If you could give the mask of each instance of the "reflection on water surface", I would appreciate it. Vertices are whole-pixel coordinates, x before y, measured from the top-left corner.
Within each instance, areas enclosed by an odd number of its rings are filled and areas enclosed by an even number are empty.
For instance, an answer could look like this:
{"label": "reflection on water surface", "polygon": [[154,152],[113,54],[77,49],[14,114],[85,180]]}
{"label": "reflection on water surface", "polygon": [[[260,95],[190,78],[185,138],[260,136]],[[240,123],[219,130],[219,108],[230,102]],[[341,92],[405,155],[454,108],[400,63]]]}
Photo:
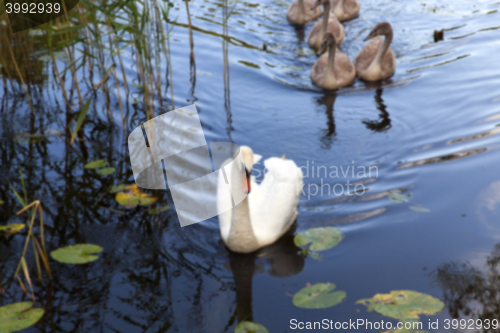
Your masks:
{"label": "reflection on water surface", "polygon": [[[51,261],[52,279],[38,279],[34,255],[27,256],[37,302],[47,313],[29,332],[47,331],[110,332],[231,332],[239,321],[252,320],[262,324],[271,332],[290,331],[289,320],[320,321],[325,318],[341,321],[361,317],[373,321],[387,319],[354,303],[379,293],[406,289],[427,293],[446,302],[446,310],[431,318],[493,318],[497,312],[498,197],[498,83],[500,72],[495,55],[500,52],[498,1],[363,1],[360,17],[345,24],[347,37],[340,50],[353,59],[363,46],[362,38],[380,21],[390,21],[396,34],[392,47],[399,61],[395,76],[383,82],[369,85],[357,80],[354,85],[335,92],[322,91],[310,84],[310,69],[316,58],[304,41],[313,24],[300,28],[288,25],[285,14],[289,1],[238,2],[201,0],[188,2],[172,1],[151,9],[150,21],[141,21],[140,11],[128,2],[90,4],[84,1],[69,17],[76,26],[85,18],[88,29],[65,29],[65,25],[55,25],[50,49],[46,32],[11,35],[2,24],[0,111],[1,224],[25,222],[25,215],[15,215],[22,208],[12,189],[25,196],[18,169],[24,174],[27,201],[40,199],[44,207],[45,239],[49,251],[74,243],[93,243],[105,247],[101,259],[88,265],[70,266]],[[112,186],[133,183],[126,143],[128,133],[151,117],[196,102],[208,141],[246,144],[265,157],[285,155],[301,167],[308,163],[326,167],[377,166],[378,176],[362,180],[366,189],[363,194],[301,196],[296,227],[299,232],[313,227],[338,226],[346,238],[334,248],[321,253],[321,261],[300,255],[291,234],[255,255],[240,256],[228,252],[220,242],[216,218],[181,230],[173,208],[153,216],[148,206],[125,210],[108,191]],[[27,233],[0,240],[0,306],[28,299],[13,278]],[[331,282],[347,294],[345,301],[331,309],[306,311],[293,306],[291,296],[308,284]],[[325,183],[330,186],[361,181],[350,175],[334,179],[315,175],[304,178],[305,185]],[[102,158],[117,170],[107,177],[82,167],[87,163]],[[81,106],[91,97],[90,111],[73,143],[69,144]],[[158,202],[154,207],[173,205],[169,192],[152,191]],[[392,192],[407,195],[409,202],[397,203],[389,199]],[[444,29],[444,40],[435,43],[433,31]],[[153,22],[155,17],[167,16],[162,29]],[[420,205],[431,213],[418,213],[409,208]],[[81,43],[81,34],[94,42]],[[112,24],[122,32],[112,34]],[[113,23],[102,19],[113,14]]]}

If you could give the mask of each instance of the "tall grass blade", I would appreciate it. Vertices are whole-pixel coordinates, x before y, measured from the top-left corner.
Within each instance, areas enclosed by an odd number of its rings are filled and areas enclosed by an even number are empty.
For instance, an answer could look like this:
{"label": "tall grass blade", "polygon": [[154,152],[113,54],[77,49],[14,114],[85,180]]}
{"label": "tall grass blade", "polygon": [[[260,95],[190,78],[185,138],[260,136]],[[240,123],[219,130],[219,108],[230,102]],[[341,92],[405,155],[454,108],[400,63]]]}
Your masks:
{"label": "tall grass blade", "polygon": [[80,129],[86,116],[88,112],[91,100],[91,98],[88,98],[81,110],[78,116],[77,122],[74,130],[72,134],[72,138],[70,143],[71,145],[76,137],[77,133]]}
{"label": "tall grass blade", "polygon": [[34,298],[34,293],[32,284],[28,268],[25,259],[23,258],[25,257],[21,258],[21,263],[23,272],[30,288],[34,304],[35,302],[36,304],[35,296]]}

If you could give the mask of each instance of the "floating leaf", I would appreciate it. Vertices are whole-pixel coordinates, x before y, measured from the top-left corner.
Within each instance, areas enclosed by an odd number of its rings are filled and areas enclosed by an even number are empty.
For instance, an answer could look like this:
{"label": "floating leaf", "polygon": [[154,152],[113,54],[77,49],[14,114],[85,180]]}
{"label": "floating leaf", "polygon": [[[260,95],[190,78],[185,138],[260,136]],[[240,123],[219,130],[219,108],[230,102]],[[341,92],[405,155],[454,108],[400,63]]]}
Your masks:
{"label": "floating leaf", "polygon": [[139,204],[143,206],[151,205],[152,204],[157,201],[158,198],[154,197],[151,197],[151,194],[143,193],[142,192],[139,198]]}
{"label": "floating leaf", "polygon": [[311,244],[308,250],[315,251],[320,251],[328,249],[333,247],[339,243],[342,239],[342,235],[341,231],[337,228],[331,227],[326,227],[324,228],[318,228],[310,229],[304,232],[299,233],[294,237],[294,241],[297,246],[305,246]]}
{"label": "floating leaf", "polygon": [[420,205],[416,205],[418,206],[410,206],[409,208],[414,211],[416,212],[423,213],[429,213],[432,211]]}
{"label": "floating leaf", "polygon": [[107,167],[109,168],[104,168],[97,171],[97,173],[104,176],[107,175],[114,173],[116,170],[116,169],[112,167]]}
{"label": "floating leaf", "polygon": [[101,168],[107,165],[109,163],[103,160],[97,160],[95,161],[90,162],[86,164],[85,164],[84,168],[87,169],[92,169]]}
{"label": "floating leaf", "polygon": [[380,314],[389,317],[397,319],[401,321],[418,320],[420,314],[433,315],[441,311],[444,307],[443,302],[429,295],[413,291],[403,290],[392,291],[388,294],[376,294],[373,298],[360,300],[355,304],[362,304],[368,307],[368,311],[375,311]]}
{"label": "floating leaf", "polygon": [[0,205],[4,204],[4,203],[1,199],[0,201]]}
{"label": "floating leaf", "polygon": [[44,309],[32,309],[32,302],[21,302],[7,305],[0,307],[0,333],[8,333],[20,331],[29,327],[33,325],[40,320],[44,313]]}
{"label": "floating leaf", "polygon": [[13,235],[25,228],[25,224],[7,224],[9,225],[1,226],[0,227],[0,234],[2,234],[8,236]]}
{"label": "floating leaf", "polygon": [[140,199],[136,196],[128,193],[121,192],[116,194],[115,200],[121,205],[126,207],[124,208],[130,209],[135,208],[138,204]]}
{"label": "floating leaf", "polygon": [[399,203],[409,202],[409,198],[401,194],[392,192],[392,193],[389,194],[389,199],[394,202]]}
{"label": "floating leaf", "polygon": [[168,210],[171,207],[167,206],[164,206],[160,207],[156,207],[149,210],[149,214],[154,215],[154,214],[158,214]]}
{"label": "floating leaf", "polygon": [[119,185],[113,186],[109,191],[109,193],[115,193],[120,192],[124,190],[126,186],[125,184],[121,184]]}
{"label": "floating leaf", "polygon": [[249,321],[243,321],[237,325],[234,331],[234,333],[268,333],[268,330],[263,326],[257,323]]}
{"label": "floating leaf", "polygon": [[132,209],[139,205],[145,206],[150,205],[157,201],[159,198],[154,197],[150,194],[142,192],[135,184],[124,187],[125,192],[118,192],[115,198],[118,203],[123,206],[127,209]]}
{"label": "floating leaf", "polygon": [[99,258],[96,254],[103,252],[103,248],[97,245],[89,244],[78,244],[60,248],[51,252],[52,258],[62,263],[71,264],[83,264],[97,260]]}
{"label": "floating leaf", "polygon": [[346,295],[345,291],[338,291],[331,293],[331,292],[336,286],[332,283],[319,283],[312,286],[305,287],[294,295],[293,300],[293,304],[298,307],[302,308],[315,309],[321,309],[331,307],[336,305],[340,303],[345,299]]}
{"label": "floating leaf", "polygon": [[79,131],[88,112],[91,100],[91,98],[88,98],[78,115],[77,122],[72,134],[72,137],[70,143],[71,145],[76,137],[78,131]]}

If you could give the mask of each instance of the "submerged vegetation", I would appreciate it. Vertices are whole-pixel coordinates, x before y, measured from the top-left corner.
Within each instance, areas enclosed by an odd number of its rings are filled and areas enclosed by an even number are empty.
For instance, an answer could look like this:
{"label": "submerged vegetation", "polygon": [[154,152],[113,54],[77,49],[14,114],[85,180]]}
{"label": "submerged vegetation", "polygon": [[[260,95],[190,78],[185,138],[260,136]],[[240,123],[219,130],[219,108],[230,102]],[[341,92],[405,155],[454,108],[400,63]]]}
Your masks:
{"label": "submerged vegetation", "polygon": [[[112,194],[116,193],[118,203],[130,209],[138,205],[150,205],[158,199],[133,187],[111,186],[110,176],[127,181],[131,174],[124,158],[115,156],[112,142],[104,151],[90,152],[88,144],[107,136],[111,139],[115,124],[115,109],[119,110],[118,122],[125,136],[130,128],[174,107],[173,86],[169,44],[171,32],[170,13],[173,3],[153,0],[140,1],[81,1],[77,7],[62,17],[36,28],[13,34],[9,28],[5,7],[1,8],[0,23],[0,75],[3,86],[1,117],[4,124],[16,123],[14,127],[2,126],[3,140],[14,138],[14,146],[7,144],[1,147],[2,169],[20,168],[21,193],[18,182],[8,185],[10,196],[3,185],[2,200],[5,217],[15,207],[21,207],[17,214],[28,214],[27,223],[12,223],[0,226],[0,236],[8,242],[1,247],[17,244],[20,236],[27,238],[19,252],[17,268],[13,271],[9,270],[10,261],[0,263],[0,297],[5,306],[0,307],[0,332],[14,332],[35,324],[48,310],[48,320],[53,320],[54,308],[53,302],[59,289],[53,286],[59,279],[46,250],[52,250],[51,259],[66,264],[84,264],[97,260],[102,247],[91,244],[65,244],[74,227],[91,215],[101,221],[111,214],[123,213],[110,207],[103,206],[103,202],[112,205]],[[65,188],[56,177],[47,182],[34,166],[41,162],[43,168],[60,175],[73,190]],[[65,166],[50,163],[46,152],[55,145],[61,147]],[[13,280],[17,281],[22,293],[31,297],[34,302],[14,303],[18,298]],[[169,208],[157,207],[149,212],[160,215]],[[63,215],[69,218],[64,225],[54,225]],[[118,161],[118,166],[112,168],[107,161]],[[44,221],[44,213],[48,214],[48,231]],[[106,159],[88,161],[106,155]],[[42,204],[49,207],[47,212],[42,209]],[[73,178],[75,170],[81,175]],[[11,155],[17,150],[17,158]],[[134,64],[127,63],[134,58]]]}

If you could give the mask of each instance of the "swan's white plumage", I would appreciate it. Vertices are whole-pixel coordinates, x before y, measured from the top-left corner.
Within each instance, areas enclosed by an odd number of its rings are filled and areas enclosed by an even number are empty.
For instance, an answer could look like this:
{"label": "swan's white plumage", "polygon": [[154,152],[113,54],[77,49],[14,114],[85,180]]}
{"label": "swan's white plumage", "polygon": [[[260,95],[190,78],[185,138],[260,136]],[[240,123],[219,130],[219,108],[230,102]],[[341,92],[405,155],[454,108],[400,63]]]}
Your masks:
{"label": "swan's white plumage", "polygon": [[297,207],[303,182],[302,177],[302,172],[293,161],[274,157],[266,160],[264,164],[267,171],[263,180],[260,184],[255,186],[249,196],[250,215],[254,232],[260,246],[268,245],[274,242],[278,239],[288,230],[295,220],[297,213]]}
{"label": "swan's white plumage", "polygon": [[[277,240],[288,230],[295,220],[297,215],[297,206],[303,184],[303,179],[302,170],[291,160],[287,160],[273,157],[264,161],[265,171],[265,176],[261,183],[257,184],[254,177],[251,178],[251,191],[248,197],[250,216],[253,232],[258,242],[259,248],[273,243]],[[231,228],[232,210],[219,215],[220,230],[222,239],[227,243]],[[219,177],[218,192],[218,202],[223,202],[230,199],[230,194],[229,190],[222,176]],[[254,164],[258,163],[262,156],[254,154]],[[228,179],[232,176],[228,174]]]}

